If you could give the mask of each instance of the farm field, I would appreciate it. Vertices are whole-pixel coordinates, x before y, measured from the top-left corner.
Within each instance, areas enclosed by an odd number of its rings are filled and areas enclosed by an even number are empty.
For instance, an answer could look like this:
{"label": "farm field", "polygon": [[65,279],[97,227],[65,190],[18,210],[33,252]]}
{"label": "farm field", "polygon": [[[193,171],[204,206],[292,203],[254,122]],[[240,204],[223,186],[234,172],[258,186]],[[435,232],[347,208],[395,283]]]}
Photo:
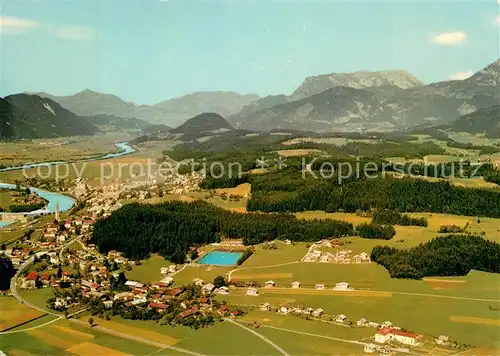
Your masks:
{"label": "farm field", "polygon": [[[333,315],[344,314],[355,323],[362,317],[379,323],[388,320],[395,324],[418,333],[435,336],[445,334],[462,343],[483,346],[489,345],[497,340],[498,334],[498,326],[492,324],[491,320],[498,320],[500,316],[499,310],[490,310],[489,305],[498,306],[498,302],[488,302],[439,298],[423,295],[410,295],[395,293],[390,297],[329,295],[320,293],[316,294],[268,293],[264,288],[260,288],[260,295],[256,297],[235,293],[224,297],[229,303],[258,306],[265,301],[277,306],[290,304],[303,307],[322,308],[328,314]],[[329,327],[332,333],[343,333],[347,328],[324,324]],[[489,322],[471,324],[463,321],[478,320],[487,319]],[[275,313],[269,311],[264,318],[273,320]],[[298,329],[283,322],[284,327]],[[462,319],[453,319],[452,316],[460,316]],[[299,318],[294,316],[285,316],[290,319]],[[368,329],[373,336],[375,329]],[[465,317],[481,319],[463,319]]]}
{"label": "farm field", "polygon": [[40,289],[24,290],[20,290],[19,293],[21,297],[30,303],[39,307],[45,310],[49,310],[46,305],[47,304],[47,300],[54,296],[51,288],[42,288]]}
{"label": "farm field", "polygon": [[167,267],[172,264],[172,263],[165,259],[161,256],[157,255],[153,255],[152,257],[146,260],[141,260],[141,266],[133,265],[131,271],[127,271],[126,274],[127,279],[138,281],[143,283],[147,283],[159,281],[163,276],[160,272],[161,267]]}
{"label": "farm field", "polygon": [[158,348],[145,344],[105,334],[97,330],[84,326],[77,325],[76,323],[64,320],[58,320],[57,322],[38,328],[23,332],[19,332],[10,334],[0,335],[0,342],[2,349],[10,355],[24,355],[28,354],[41,355],[68,355],[72,354],[89,356],[102,354],[119,356],[120,355],[143,355],[158,351]]}
{"label": "farm field", "polygon": [[38,318],[43,317],[44,313],[38,311],[19,303],[15,298],[6,296],[4,297],[0,297],[0,331],[13,328],[17,326],[31,321]]}
{"label": "farm field", "polygon": [[[155,159],[146,153],[140,152],[135,152],[128,155],[117,157],[111,159],[85,162],[75,163],[68,165],[46,167],[40,168],[40,172],[47,178],[55,179],[56,175],[60,179],[72,180],[76,178],[80,175],[82,178],[87,179],[87,184],[91,186],[97,186],[101,181],[112,181],[116,179],[125,180],[131,179],[136,180],[145,180],[149,162],[154,163]],[[20,170],[14,171],[0,172],[0,181],[8,183],[13,183],[17,180],[25,180],[24,173],[28,177],[37,176],[37,168],[32,169]]]}
{"label": "farm field", "polygon": [[57,161],[84,159],[118,151],[114,144],[116,142],[129,140],[131,137],[125,134],[115,134],[111,133],[102,136],[88,137],[68,137],[60,139],[40,139],[22,142],[18,142],[0,143],[0,164],[9,166],[20,165],[27,163]]}

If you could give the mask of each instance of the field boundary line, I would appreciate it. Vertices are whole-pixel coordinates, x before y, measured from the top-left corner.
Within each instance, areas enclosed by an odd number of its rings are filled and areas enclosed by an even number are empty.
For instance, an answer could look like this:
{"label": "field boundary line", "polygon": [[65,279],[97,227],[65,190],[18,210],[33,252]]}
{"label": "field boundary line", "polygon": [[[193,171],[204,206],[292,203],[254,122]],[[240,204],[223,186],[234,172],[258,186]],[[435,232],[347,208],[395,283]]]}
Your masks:
{"label": "field boundary line", "polygon": [[[0,332],[0,335],[17,333],[22,332],[26,332],[32,330],[33,330],[46,326],[59,320],[63,318],[62,317],[58,317],[56,318],[43,324],[29,328],[20,330],[4,331]],[[16,327],[21,326],[29,322],[39,319],[40,318],[36,318],[20,325],[11,328],[11,329]],[[50,314],[46,314],[45,316],[46,316]]]}
{"label": "field boundary line", "polygon": [[264,266],[258,266],[248,267],[236,268],[232,270],[228,273],[228,279],[229,283],[231,281],[231,277],[233,272],[251,269],[270,268],[283,266],[300,263],[302,261],[291,261],[293,262],[288,262],[279,264]]}
{"label": "field boundary line", "polygon": [[229,322],[241,328],[242,328],[258,337],[273,347],[283,355],[286,356],[292,356],[285,352],[286,351],[270,340],[266,337],[251,329],[246,326],[245,326],[230,319],[226,318],[224,320]]}

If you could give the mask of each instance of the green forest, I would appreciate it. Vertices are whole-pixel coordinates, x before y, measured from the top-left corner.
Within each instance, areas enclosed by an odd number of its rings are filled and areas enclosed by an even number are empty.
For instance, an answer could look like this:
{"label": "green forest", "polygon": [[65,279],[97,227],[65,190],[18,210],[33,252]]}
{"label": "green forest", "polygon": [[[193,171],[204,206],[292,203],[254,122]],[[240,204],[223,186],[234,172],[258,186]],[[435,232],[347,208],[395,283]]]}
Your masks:
{"label": "green forest", "polygon": [[437,237],[430,241],[408,250],[402,250],[386,246],[377,246],[372,250],[371,259],[388,270],[392,278],[420,279],[427,276],[462,276],[468,274],[471,269],[496,273],[500,273],[500,244],[486,240],[479,236],[457,235],[450,235],[441,237]]}
{"label": "green forest", "polygon": [[95,225],[93,235],[93,242],[98,246],[101,253],[105,253],[113,249],[123,252],[127,258],[136,260],[146,258],[152,253],[158,253],[173,262],[180,263],[184,262],[187,253],[192,246],[197,246],[220,241],[221,238],[242,238],[245,245],[251,245],[276,239],[289,239],[293,241],[317,241],[323,238],[350,236],[354,235],[354,230],[352,224],[346,222],[328,219],[304,221],[296,219],[292,214],[264,214],[256,213],[244,214],[231,212],[200,201],[188,203],[180,202],[169,202],[156,205],[142,205],[137,203],[126,205],[115,212],[109,217],[100,221]]}

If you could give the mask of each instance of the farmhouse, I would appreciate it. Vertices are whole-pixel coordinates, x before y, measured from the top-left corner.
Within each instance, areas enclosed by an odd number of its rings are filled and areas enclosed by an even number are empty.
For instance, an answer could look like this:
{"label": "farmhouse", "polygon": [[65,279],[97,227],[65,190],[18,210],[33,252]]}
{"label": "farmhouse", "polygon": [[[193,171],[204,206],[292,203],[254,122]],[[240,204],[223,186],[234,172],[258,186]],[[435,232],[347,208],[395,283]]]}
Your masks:
{"label": "farmhouse", "polygon": [[168,267],[162,267],[160,268],[160,272],[163,276],[164,275],[168,274]]}
{"label": "farmhouse", "polygon": [[349,286],[350,285],[346,282],[342,282],[335,284],[334,290],[346,290],[350,289]]}
{"label": "farmhouse", "polygon": [[293,283],[292,281],[291,287],[295,289],[300,288],[300,284],[301,286],[300,282],[296,281],[294,281]]}
{"label": "farmhouse", "polygon": [[415,346],[418,344],[418,340],[421,336],[414,333],[408,332],[399,331],[389,327],[383,327],[377,331],[375,335],[375,341],[379,343],[385,343],[392,340],[399,342],[406,345]]}
{"label": "farmhouse", "polygon": [[258,296],[259,294],[258,290],[255,288],[251,287],[247,289],[246,294],[246,295],[253,296]]}
{"label": "farmhouse", "polygon": [[335,319],[336,322],[343,323],[347,320],[347,317],[345,315],[341,314],[339,315],[337,315]]}
{"label": "farmhouse", "polygon": [[206,283],[202,288],[202,293],[205,294],[210,294],[215,289],[215,285],[211,283]]}
{"label": "farmhouse", "polygon": [[129,281],[131,280],[127,281],[126,280],[125,285],[126,285],[132,288],[141,288],[145,285],[144,284],[139,282],[133,281]]}
{"label": "farmhouse", "polygon": [[271,288],[275,286],[275,282],[271,280],[270,280],[266,282],[265,283],[265,287],[267,288]]}
{"label": "farmhouse", "polygon": [[312,312],[313,316],[318,317],[320,317],[324,313],[323,309],[319,308],[317,309],[316,309]]}
{"label": "farmhouse", "polygon": [[176,271],[177,267],[175,264],[171,264],[173,265],[169,265],[168,268],[168,272],[170,273],[174,273]]}
{"label": "farmhouse", "polygon": [[286,245],[291,245],[292,244],[291,240],[287,239],[285,239],[284,242]]}
{"label": "farmhouse", "polygon": [[163,303],[151,302],[148,304],[148,308],[153,309],[155,309],[161,312],[164,312],[167,308],[168,310],[168,305],[167,305]]}

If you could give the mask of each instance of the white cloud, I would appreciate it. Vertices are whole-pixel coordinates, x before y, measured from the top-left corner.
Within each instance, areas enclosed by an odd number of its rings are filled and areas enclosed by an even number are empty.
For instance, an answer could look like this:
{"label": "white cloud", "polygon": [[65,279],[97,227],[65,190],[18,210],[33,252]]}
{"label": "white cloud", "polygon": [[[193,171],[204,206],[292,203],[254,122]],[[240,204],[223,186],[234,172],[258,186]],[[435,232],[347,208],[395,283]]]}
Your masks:
{"label": "white cloud", "polygon": [[34,29],[40,26],[39,22],[32,20],[23,18],[8,16],[0,16],[0,34],[12,34],[26,32]]}
{"label": "white cloud", "polygon": [[468,78],[472,76],[473,74],[474,73],[470,70],[469,70],[465,72],[458,72],[451,75],[450,78],[452,80],[463,80]]}
{"label": "white cloud", "polygon": [[93,38],[96,32],[91,28],[79,26],[61,26],[55,28],[54,33],[56,37],[67,39],[76,40],[88,40]]}
{"label": "white cloud", "polygon": [[468,35],[464,32],[459,31],[455,32],[452,32],[442,33],[431,37],[431,42],[434,43],[442,45],[457,45],[461,44],[466,40],[467,36]]}

